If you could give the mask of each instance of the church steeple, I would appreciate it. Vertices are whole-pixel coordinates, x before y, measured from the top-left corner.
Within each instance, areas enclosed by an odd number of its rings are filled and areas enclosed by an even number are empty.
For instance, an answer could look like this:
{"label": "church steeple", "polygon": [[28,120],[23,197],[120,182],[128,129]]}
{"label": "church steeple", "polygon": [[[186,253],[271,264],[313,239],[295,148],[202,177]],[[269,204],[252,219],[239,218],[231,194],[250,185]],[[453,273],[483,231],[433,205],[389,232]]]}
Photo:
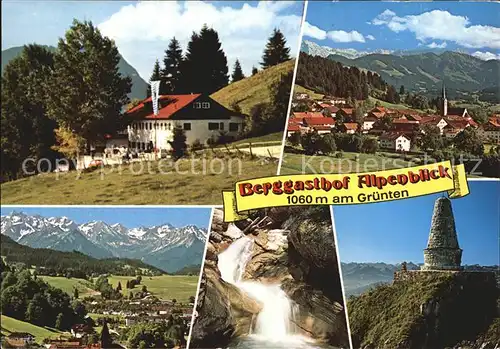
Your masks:
{"label": "church steeple", "polygon": [[433,213],[430,233],[427,247],[424,251],[424,265],[421,270],[461,270],[461,263],[462,251],[459,246],[451,203],[449,199],[445,197],[441,197],[436,200]]}
{"label": "church steeple", "polygon": [[447,114],[447,110],[448,104],[447,106],[446,90],[444,81],[443,79],[442,90],[442,103],[441,110],[442,116],[446,116]]}

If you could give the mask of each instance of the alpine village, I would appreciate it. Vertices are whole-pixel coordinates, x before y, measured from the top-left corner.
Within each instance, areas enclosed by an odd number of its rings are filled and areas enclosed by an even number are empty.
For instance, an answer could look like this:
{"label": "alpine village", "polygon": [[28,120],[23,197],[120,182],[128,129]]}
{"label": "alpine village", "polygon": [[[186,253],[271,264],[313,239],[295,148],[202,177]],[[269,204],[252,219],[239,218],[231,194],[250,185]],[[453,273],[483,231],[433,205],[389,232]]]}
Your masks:
{"label": "alpine village", "polygon": [[[309,156],[318,155],[318,159],[332,157],[344,162],[358,163],[370,158],[377,163],[375,170],[414,166],[432,162],[450,160],[455,163],[464,163],[469,173],[473,170],[486,177],[498,177],[500,162],[500,114],[498,90],[493,95],[485,90],[479,93],[461,93],[456,88],[452,89],[454,100],[450,100],[446,79],[440,76],[432,77],[434,85],[440,87],[434,89],[412,85],[395,87],[385,81],[379,73],[356,66],[355,62],[335,54],[330,57],[314,56],[302,51],[300,54],[291,112],[288,122],[287,138],[282,171],[294,173],[299,169],[297,154]],[[373,54],[362,58],[371,63],[384,55]],[[353,171],[340,165],[333,168],[332,173]],[[485,62],[493,65],[493,71],[498,71],[498,61]],[[456,53],[443,53],[453,56],[467,55]],[[470,96],[465,100],[464,95]]]}

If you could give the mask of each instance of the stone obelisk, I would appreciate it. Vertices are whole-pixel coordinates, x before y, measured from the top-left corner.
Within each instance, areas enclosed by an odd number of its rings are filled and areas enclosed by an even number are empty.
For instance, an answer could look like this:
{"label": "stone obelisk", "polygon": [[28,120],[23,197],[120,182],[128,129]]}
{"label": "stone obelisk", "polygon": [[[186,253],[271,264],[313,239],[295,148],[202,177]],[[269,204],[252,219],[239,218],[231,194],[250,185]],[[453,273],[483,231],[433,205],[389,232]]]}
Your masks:
{"label": "stone obelisk", "polygon": [[459,247],[454,218],[450,199],[443,197],[439,197],[435,202],[430,232],[427,247],[424,251],[424,266],[420,269],[425,270],[444,270],[457,271],[462,269],[461,264],[462,251]]}

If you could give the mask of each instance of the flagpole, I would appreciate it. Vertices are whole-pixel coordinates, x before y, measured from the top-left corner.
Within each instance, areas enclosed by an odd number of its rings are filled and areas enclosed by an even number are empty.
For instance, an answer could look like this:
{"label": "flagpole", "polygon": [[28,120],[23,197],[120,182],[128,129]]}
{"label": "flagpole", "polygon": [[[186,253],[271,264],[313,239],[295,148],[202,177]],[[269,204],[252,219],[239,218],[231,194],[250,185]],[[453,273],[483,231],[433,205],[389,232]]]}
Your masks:
{"label": "flagpole", "polygon": [[159,90],[160,82],[161,81],[158,80],[154,81],[150,81],[151,89],[151,94],[153,110],[154,120],[154,148],[155,160],[158,160],[157,153],[157,118],[159,110],[158,106],[159,100]]}

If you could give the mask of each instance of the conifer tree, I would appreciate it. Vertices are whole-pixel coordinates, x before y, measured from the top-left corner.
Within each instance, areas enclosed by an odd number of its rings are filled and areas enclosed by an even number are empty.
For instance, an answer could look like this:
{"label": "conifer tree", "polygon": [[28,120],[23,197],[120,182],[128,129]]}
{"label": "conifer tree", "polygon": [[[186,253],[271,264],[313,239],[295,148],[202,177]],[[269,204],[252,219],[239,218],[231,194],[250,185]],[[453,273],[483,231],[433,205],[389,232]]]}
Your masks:
{"label": "conifer tree", "polygon": [[79,292],[77,288],[75,286],[74,293],[74,299],[78,299],[79,297]]}
{"label": "conifer tree", "polygon": [[109,332],[108,326],[106,321],[104,321],[103,327],[101,333],[101,339],[100,337],[101,343],[101,348],[110,348],[112,345],[112,340],[111,336]]}
{"label": "conifer tree", "polygon": [[234,65],[233,72],[231,77],[231,81],[234,82],[244,79],[245,77],[243,73],[241,65],[238,59],[237,59]]}
{"label": "conifer tree", "polygon": [[164,67],[161,72],[161,77],[162,83],[160,86],[160,94],[175,94],[181,92],[181,67],[183,60],[182,50],[179,42],[174,36],[169,44],[164,57],[163,61]]}
{"label": "conifer tree", "polygon": [[117,291],[121,291],[122,289],[121,282],[119,282],[117,287]]}
{"label": "conifer tree", "polygon": [[204,25],[199,34],[194,32],[188,45],[185,59],[181,67],[183,89],[185,93],[199,93],[210,94],[228,85],[229,78],[228,73],[227,58],[221,46],[217,31]]}
{"label": "conifer tree", "polygon": [[252,68],[252,76],[256,75],[258,72],[258,67],[257,69],[254,65]]}
{"label": "conifer tree", "polygon": [[[153,81],[157,81],[160,80],[161,82],[161,72],[160,65],[158,60],[157,58],[154,64],[152,73],[150,77],[149,82]],[[148,97],[152,96],[151,95],[151,85],[148,85],[147,94]],[[160,83],[160,87],[161,89],[161,85]]]}
{"label": "conifer tree", "polygon": [[290,49],[286,45],[286,40],[284,36],[279,29],[275,28],[266,45],[262,59],[261,65],[264,69],[284,62],[290,60]]}
{"label": "conifer tree", "polygon": [[177,160],[181,158],[186,154],[187,148],[186,140],[186,136],[184,131],[180,125],[176,125],[173,131],[173,140],[168,142],[172,146],[171,153],[174,160]]}
{"label": "conifer tree", "polygon": [[118,68],[120,57],[117,47],[111,39],[104,37],[96,27],[91,22],[74,20],[72,25],[63,38],[59,39],[58,48],[55,55],[54,71],[49,90],[48,109],[49,115],[59,123],[87,141],[87,149],[92,142],[103,139],[104,134],[112,133],[123,128],[122,119],[122,109],[129,101],[127,94],[131,91],[131,79],[120,74]]}

